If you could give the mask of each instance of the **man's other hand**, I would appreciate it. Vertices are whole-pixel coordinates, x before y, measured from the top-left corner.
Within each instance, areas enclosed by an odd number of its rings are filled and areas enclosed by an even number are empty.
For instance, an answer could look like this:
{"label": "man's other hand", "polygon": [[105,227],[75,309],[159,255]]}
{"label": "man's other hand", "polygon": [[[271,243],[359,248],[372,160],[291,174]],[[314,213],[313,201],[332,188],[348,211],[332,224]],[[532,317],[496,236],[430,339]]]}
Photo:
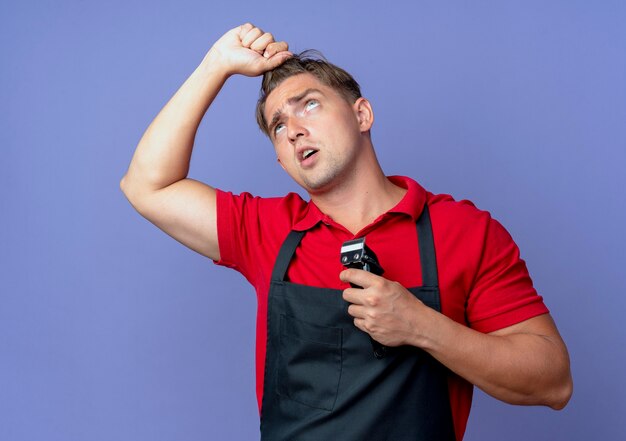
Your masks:
{"label": "man's other hand", "polygon": [[399,283],[388,280],[383,277],[358,269],[348,269],[340,272],[340,279],[344,282],[351,283],[363,288],[348,288],[343,291],[343,299],[350,303],[347,311],[354,319],[355,326],[367,333],[375,340],[386,346],[397,346],[407,344],[413,344],[420,327],[416,320],[429,308]]}

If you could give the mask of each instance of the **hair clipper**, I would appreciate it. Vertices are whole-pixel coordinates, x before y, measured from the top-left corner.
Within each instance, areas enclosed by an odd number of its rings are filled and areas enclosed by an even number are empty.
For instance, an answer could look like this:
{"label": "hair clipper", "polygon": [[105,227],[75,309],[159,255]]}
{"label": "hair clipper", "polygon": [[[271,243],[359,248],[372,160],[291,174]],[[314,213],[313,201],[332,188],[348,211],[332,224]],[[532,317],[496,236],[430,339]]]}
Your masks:
{"label": "hair clipper", "polygon": [[[341,263],[347,268],[355,268],[370,272],[377,275],[381,276],[384,271],[380,265],[375,254],[365,243],[365,237],[344,242],[341,248]],[[374,354],[377,359],[381,359],[386,355],[387,347],[376,341],[370,336]],[[363,288],[358,286],[351,283],[351,286],[355,288]]]}

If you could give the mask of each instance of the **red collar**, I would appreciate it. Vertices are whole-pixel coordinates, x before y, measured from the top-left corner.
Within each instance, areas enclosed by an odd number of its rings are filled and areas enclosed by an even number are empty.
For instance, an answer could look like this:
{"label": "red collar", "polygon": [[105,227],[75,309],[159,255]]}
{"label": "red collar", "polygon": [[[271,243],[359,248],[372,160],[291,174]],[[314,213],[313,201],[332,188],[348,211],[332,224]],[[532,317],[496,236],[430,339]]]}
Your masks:
{"label": "red collar", "polygon": [[[427,196],[427,191],[412,179],[404,176],[389,176],[388,179],[395,184],[407,190],[406,194],[397,205],[389,210],[388,213],[396,213],[405,214],[411,217],[413,221],[417,221],[423,209]],[[305,231],[311,229],[320,222],[329,224],[333,221],[319,209],[313,202],[309,201],[307,205],[306,211],[301,219],[294,224],[293,229],[297,231]]]}
{"label": "red collar", "polygon": [[390,176],[387,178],[396,185],[407,189],[407,193],[405,195],[396,206],[389,210],[389,213],[401,213],[409,215],[413,221],[417,221],[422,212],[427,199],[427,192],[422,186],[412,179],[404,176]]}

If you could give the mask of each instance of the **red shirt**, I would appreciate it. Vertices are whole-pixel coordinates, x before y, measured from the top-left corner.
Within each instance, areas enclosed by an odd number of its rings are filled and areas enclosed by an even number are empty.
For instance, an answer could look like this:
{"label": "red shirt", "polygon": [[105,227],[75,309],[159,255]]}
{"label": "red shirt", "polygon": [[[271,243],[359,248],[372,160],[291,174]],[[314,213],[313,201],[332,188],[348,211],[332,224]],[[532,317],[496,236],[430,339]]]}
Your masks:
{"label": "red shirt", "polygon": [[[258,299],[256,350],[256,379],[258,404],[261,409],[263,390],[268,296],[271,274],[279,249],[291,229],[307,231],[295,253],[286,276],[293,283],[342,290],[350,286],[339,281],[339,274],[343,269],[339,258],[341,245],[348,240],[367,236],[367,244],[376,254],[385,272],[383,277],[399,282],[406,287],[422,286],[422,278],[415,224],[426,200],[430,210],[439,278],[442,313],[456,321],[486,334],[548,312],[541,297],[536,293],[524,262],[520,257],[518,248],[507,231],[485,211],[478,210],[470,201],[455,201],[450,195],[434,195],[422,188],[417,182],[405,177],[389,177],[395,184],[407,189],[407,193],[398,204],[355,235],[323,213],[311,202],[306,202],[293,192],[282,198],[258,198],[246,193],[238,195],[217,190],[217,223],[221,260],[216,263],[238,270],[255,287]],[[457,439],[462,440],[470,410],[473,385],[453,374],[449,380],[450,401]]]}

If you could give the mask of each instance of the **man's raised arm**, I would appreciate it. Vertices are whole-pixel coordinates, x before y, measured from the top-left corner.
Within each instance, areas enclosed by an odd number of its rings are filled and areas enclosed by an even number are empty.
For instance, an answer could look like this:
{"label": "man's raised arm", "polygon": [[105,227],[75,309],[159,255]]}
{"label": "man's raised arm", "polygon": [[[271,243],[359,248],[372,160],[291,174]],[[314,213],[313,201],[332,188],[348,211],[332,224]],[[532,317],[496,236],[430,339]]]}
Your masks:
{"label": "man's raised arm", "polygon": [[212,187],[187,177],[195,136],[202,118],[228,78],[235,74],[257,76],[276,67],[291,56],[286,42],[274,42],[273,36],[248,23],[227,32],[213,45],[200,64],[154,119],[139,142],[127,172],[119,185],[130,202],[139,213],[175,239],[192,249],[212,259],[218,260],[220,256],[217,238],[216,205],[216,193]]}

